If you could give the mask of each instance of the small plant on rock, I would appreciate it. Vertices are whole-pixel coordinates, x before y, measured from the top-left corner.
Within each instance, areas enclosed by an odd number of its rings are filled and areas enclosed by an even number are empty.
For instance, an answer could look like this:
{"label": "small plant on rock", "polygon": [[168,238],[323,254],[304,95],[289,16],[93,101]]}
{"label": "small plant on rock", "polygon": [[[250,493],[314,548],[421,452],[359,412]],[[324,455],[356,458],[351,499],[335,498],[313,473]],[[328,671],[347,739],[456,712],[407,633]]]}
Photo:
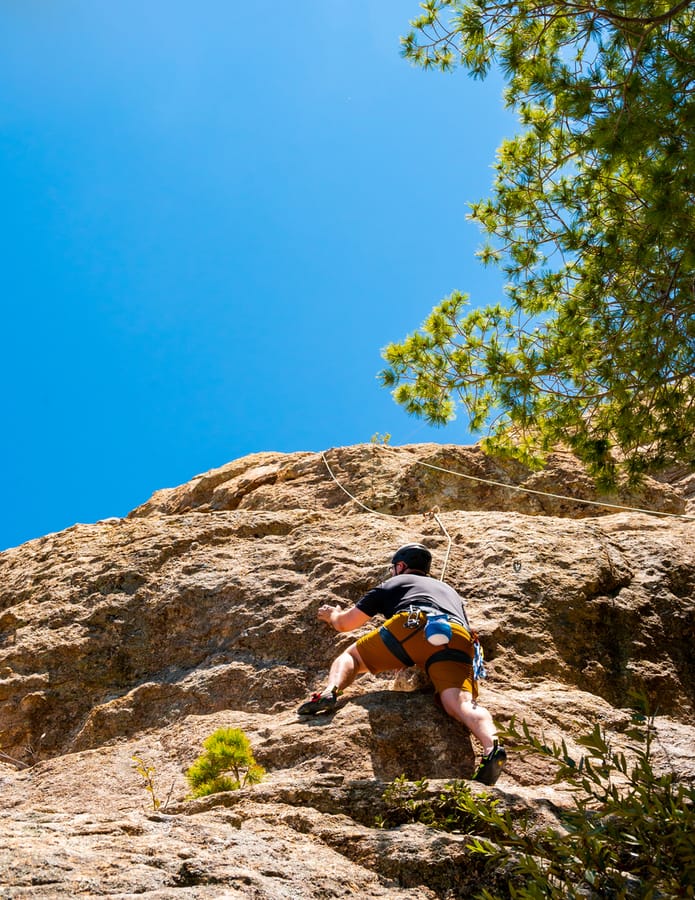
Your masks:
{"label": "small plant on rock", "polygon": [[241,729],[229,728],[219,728],[202,743],[206,752],[195,761],[187,771],[186,776],[192,788],[192,798],[201,797],[219,792],[236,790],[247,785],[259,783],[266,771],[255,761],[248,737]]}
{"label": "small plant on rock", "polygon": [[163,802],[157,796],[155,783],[156,771],[155,767],[145,762],[142,758],[137,755],[131,757],[133,766],[138,774],[142,777],[146,791],[149,793],[154,811],[158,811]]}
{"label": "small plant on rock", "polygon": [[[411,783],[401,776],[388,785],[383,795],[385,814],[376,817],[376,827],[387,829],[410,823],[419,823],[448,832],[483,834],[492,837],[497,837],[499,827],[506,815],[508,826],[513,827],[509,813],[499,811],[499,801],[486,794],[473,794],[467,782],[460,780],[453,781],[440,790],[432,790],[426,778]],[[514,827],[519,828],[521,823],[517,822]]]}

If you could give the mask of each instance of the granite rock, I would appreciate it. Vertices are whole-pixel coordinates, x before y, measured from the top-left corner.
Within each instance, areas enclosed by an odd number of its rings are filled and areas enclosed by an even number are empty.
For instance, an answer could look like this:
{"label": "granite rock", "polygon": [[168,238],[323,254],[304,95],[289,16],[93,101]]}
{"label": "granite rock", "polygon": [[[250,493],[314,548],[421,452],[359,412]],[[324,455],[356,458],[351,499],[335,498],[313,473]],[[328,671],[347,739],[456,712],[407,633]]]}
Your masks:
{"label": "granite rock", "polygon": [[[316,898],[344,896],[406,898],[472,896],[480,880],[463,838],[412,825],[386,832],[373,827],[386,784],[400,774],[437,784],[471,775],[479,749],[468,733],[438,709],[426,679],[396,673],[361,678],[346,692],[335,715],[304,721],[294,711],[309,692],[323,684],[330,661],[356,635],[337,635],[315,619],[322,603],[350,604],[382,578],[394,547],[411,540],[425,541],[435,553],[434,571],[459,589],[485,649],[489,674],[480,696],[500,724],[524,719],[535,732],[577,748],[576,739],[600,723],[618,746],[627,745],[632,692],[647,694],[657,714],[657,763],[689,781],[695,777],[695,551],[692,474],[680,467],[631,491],[601,497],[575,458],[558,452],[540,474],[485,455],[479,448],[425,444],[398,448],[362,445],[315,453],[256,453],[157,494],[125,518],[72,527],[0,554],[0,790],[6,823],[0,841],[0,898],[90,896]],[[188,801],[185,773],[207,735],[221,725],[243,728],[268,776],[260,786],[202,801]],[[546,821],[566,797],[537,757],[514,751],[495,791],[503,803]],[[154,810],[132,757],[154,767],[160,809]]]}

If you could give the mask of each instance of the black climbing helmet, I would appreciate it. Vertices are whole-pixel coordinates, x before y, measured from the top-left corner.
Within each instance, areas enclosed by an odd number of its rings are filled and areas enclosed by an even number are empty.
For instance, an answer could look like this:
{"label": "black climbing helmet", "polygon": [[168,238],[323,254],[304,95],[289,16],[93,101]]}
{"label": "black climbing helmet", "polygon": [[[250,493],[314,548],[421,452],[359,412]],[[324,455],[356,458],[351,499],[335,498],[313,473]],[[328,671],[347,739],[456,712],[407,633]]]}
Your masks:
{"label": "black climbing helmet", "polygon": [[399,548],[392,558],[391,564],[395,565],[399,562],[404,562],[408,568],[420,571],[429,574],[432,560],[432,556],[430,552],[423,544],[417,543],[409,543]]}

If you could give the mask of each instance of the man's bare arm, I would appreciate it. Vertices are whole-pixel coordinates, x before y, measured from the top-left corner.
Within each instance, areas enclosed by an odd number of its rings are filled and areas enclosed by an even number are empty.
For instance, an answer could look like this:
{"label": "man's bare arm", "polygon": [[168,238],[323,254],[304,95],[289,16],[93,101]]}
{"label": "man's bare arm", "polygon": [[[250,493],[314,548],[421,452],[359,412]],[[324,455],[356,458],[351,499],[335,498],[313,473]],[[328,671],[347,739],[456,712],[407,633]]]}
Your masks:
{"label": "man's bare arm", "polygon": [[371,617],[364,613],[356,607],[344,610],[337,606],[324,605],[319,608],[317,615],[320,620],[330,624],[337,632],[347,632],[355,630],[367,622]]}

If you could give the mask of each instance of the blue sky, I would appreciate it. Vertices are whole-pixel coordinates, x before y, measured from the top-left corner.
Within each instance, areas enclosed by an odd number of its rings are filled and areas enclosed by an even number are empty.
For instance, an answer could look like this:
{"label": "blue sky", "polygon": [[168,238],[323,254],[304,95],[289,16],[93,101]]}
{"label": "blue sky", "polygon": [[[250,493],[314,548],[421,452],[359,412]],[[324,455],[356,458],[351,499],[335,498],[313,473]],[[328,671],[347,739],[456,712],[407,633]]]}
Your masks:
{"label": "blue sky", "polygon": [[3,6],[0,34],[0,152],[2,253],[4,429],[0,465],[5,481],[0,549],[82,522],[123,515],[157,491],[256,450],[316,450],[368,441],[373,434],[389,432],[395,445],[415,441],[472,442],[463,418],[446,429],[431,429],[404,414],[377,382],[382,347],[416,329],[436,302],[456,288],[467,291],[475,304],[499,299],[499,275],[484,270],[473,256],[481,235],[465,218],[466,203],[489,194],[495,148],[515,127],[502,105],[499,79],[475,83],[462,72],[448,75],[418,71],[399,56],[399,38],[419,8],[412,0],[304,0],[259,8],[231,0],[62,0],[8,0]]}

